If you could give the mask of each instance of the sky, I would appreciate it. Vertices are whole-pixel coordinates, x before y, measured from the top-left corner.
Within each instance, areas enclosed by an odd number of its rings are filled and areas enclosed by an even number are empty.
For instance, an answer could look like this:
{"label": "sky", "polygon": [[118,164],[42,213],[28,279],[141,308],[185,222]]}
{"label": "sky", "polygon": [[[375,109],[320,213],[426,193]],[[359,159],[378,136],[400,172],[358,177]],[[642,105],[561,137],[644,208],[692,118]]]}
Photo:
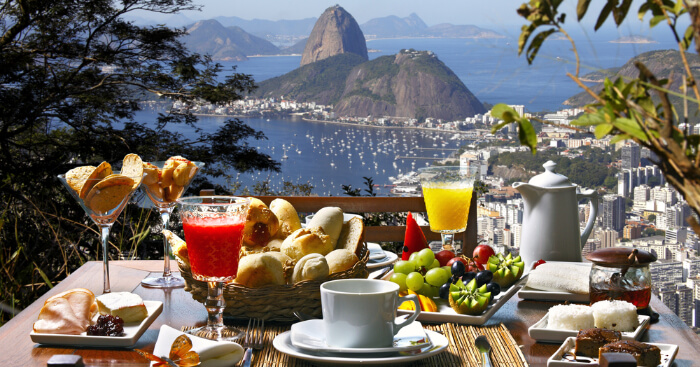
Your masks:
{"label": "sky", "polygon": [[[198,12],[184,12],[183,15],[192,20],[210,19],[219,16],[235,16],[245,19],[288,20],[319,17],[325,9],[336,4],[340,5],[353,15],[360,25],[371,19],[393,15],[404,18],[414,12],[429,26],[441,23],[449,23],[457,25],[474,25],[509,34],[519,33],[520,27],[527,22],[515,12],[525,0],[437,0],[433,1],[421,0],[258,0],[193,0],[193,4],[202,5],[202,10]],[[582,25],[575,22],[575,7],[578,0],[567,0],[559,7],[570,15],[566,26],[575,29],[592,29],[596,16],[607,0],[592,0],[587,17],[583,21]],[[644,23],[637,20],[636,11],[644,0],[634,0],[627,22],[621,28],[621,32],[627,34],[637,34],[647,29]],[[605,23],[612,28],[612,18]],[[153,18],[159,18],[154,15],[148,15]]]}

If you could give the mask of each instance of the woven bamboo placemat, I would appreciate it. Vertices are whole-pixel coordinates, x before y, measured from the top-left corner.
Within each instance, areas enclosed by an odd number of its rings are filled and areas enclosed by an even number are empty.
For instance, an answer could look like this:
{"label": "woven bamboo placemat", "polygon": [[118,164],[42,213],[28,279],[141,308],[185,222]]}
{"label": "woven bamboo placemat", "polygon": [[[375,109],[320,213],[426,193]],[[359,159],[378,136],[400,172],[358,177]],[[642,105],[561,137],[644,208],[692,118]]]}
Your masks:
{"label": "woven bamboo placemat", "polygon": [[[439,332],[446,336],[449,342],[448,350],[434,356],[409,364],[405,366],[431,366],[435,367],[452,366],[481,366],[481,355],[474,345],[475,338],[480,335],[485,335],[492,346],[491,359],[495,367],[502,366],[513,367],[528,366],[524,356],[512,336],[504,325],[484,326],[458,325],[448,323],[437,325],[423,325],[427,329]],[[254,352],[252,366],[259,367],[308,367],[315,366],[315,364],[298,358],[291,357],[276,350],[271,342],[278,335],[289,330],[291,326],[287,324],[265,324],[264,348]],[[186,327],[182,330],[190,329]]]}

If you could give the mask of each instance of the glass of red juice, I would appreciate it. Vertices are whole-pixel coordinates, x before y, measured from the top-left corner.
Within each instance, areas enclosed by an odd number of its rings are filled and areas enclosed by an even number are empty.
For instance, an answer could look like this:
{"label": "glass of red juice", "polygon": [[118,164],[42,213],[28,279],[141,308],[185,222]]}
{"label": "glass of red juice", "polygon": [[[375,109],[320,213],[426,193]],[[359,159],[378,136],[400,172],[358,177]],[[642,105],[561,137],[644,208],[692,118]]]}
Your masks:
{"label": "glass of red juice", "polygon": [[188,333],[214,340],[232,340],[240,338],[243,334],[242,330],[223,325],[223,314],[226,304],[223,294],[223,288],[226,283],[235,279],[238,269],[243,230],[250,202],[249,199],[231,196],[198,196],[178,199],[179,213],[182,222],[193,279],[208,282],[208,295],[205,305],[208,313],[207,326],[188,331]]}

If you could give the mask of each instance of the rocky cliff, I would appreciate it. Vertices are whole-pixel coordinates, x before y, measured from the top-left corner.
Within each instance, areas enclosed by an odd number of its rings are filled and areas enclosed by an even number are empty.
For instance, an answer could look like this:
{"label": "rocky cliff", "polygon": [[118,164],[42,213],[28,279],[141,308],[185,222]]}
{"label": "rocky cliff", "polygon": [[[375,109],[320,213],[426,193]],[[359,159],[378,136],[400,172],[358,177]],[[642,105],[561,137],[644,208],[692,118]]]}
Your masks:
{"label": "rocky cliff", "polygon": [[390,116],[422,119],[428,117],[450,120],[462,119],[486,111],[483,105],[469,90],[453,72],[430,51],[402,50],[398,55],[384,56],[357,66],[351,70],[345,82],[345,86],[342,96],[333,109],[337,116]]}
{"label": "rocky cliff", "polygon": [[[681,84],[684,80],[685,71],[680,54],[677,50],[657,50],[643,53],[632,58],[621,67],[603,70],[584,75],[582,79],[586,81],[599,83],[591,86],[591,89],[597,93],[602,90],[604,78],[607,77],[613,81],[619,77],[630,78],[638,78],[639,72],[633,63],[640,62],[646,66],[658,79],[670,78],[672,82],[669,89],[676,92],[680,92]],[[576,107],[579,107],[594,102],[593,98],[589,96],[586,92],[582,92],[564,101],[564,104]],[[700,77],[700,57],[696,54],[690,53],[686,53],[686,57],[697,81]],[[671,96],[671,101],[676,105],[677,111],[682,111],[680,104],[680,98]],[[688,105],[692,109],[698,106],[692,103]],[[653,98],[657,97],[653,94]]]}
{"label": "rocky cliff", "polygon": [[341,7],[337,5],[325,10],[321,16],[317,21],[306,43],[300,66],[302,66],[340,54],[347,53],[352,53],[361,56],[364,60],[368,60],[367,49],[364,36],[359,26],[353,17]]}

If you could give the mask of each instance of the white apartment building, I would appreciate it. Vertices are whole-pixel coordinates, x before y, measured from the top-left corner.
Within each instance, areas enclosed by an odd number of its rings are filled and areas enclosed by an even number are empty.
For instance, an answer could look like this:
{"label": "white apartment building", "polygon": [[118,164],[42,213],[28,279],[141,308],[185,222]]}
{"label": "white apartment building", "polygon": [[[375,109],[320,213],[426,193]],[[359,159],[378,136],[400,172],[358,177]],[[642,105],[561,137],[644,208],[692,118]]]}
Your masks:
{"label": "white apartment building", "polygon": [[[683,282],[683,266],[682,262],[670,260],[661,259],[649,265],[652,277],[652,287],[658,291],[660,289],[666,284],[674,285]],[[673,289],[673,293],[675,294],[675,289]]]}

